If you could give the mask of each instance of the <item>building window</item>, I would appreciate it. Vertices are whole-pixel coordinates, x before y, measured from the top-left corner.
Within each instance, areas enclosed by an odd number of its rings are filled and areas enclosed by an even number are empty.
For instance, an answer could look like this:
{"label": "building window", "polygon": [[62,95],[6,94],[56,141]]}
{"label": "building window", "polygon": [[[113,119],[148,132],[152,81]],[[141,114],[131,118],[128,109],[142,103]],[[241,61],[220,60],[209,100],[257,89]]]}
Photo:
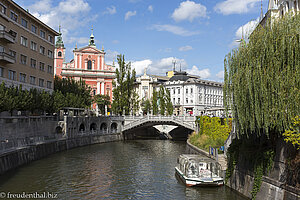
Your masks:
{"label": "building window", "polygon": [[51,81],[47,81],[47,88],[50,89],[52,88],[52,82]]}
{"label": "building window", "polygon": [[53,54],[51,50],[48,50],[48,57],[51,58],[53,57]]}
{"label": "building window", "polygon": [[36,60],[35,59],[31,59],[31,67],[36,68]]}
{"label": "building window", "polygon": [[175,88],[173,88],[173,94],[175,94]]}
{"label": "building window", "polygon": [[21,63],[22,64],[26,65],[27,61],[27,56],[23,55],[22,54],[20,58],[21,60],[20,59]]}
{"label": "building window", "polygon": [[188,98],[186,98],[186,103],[188,103]]}
{"label": "building window", "polygon": [[92,63],[90,59],[87,63],[87,69],[90,70],[92,69]]}
{"label": "building window", "polygon": [[40,30],[40,36],[45,39],[45,35],[46,35],[44,31]]}
{"label": "building window", "polygon": [[21,43],[22,45],[27,47],[27,38],[26,38],[22,36],[21,37]]}
{"label": "building window", "polygon": [[31,42],[31,49],[35,51],[37,51],[37,43],[36,43],[32,41]]}
{"label": "building window", "polygon": [[58,57],[61,57],[62,56],[62,52],[60,50],[58,53]]}
{"label": "building window", "polygon": [[188,94],[188,87],[186,90],[186,94]]}
{"label": "building window", "polygon": [[107,88],[106,90],[106,94],[109,95],[110,95],[110,88]]}
{"label": "building window", "polygon": [[178,94],[180,94],[180,88],[178,88]]}
{"label": "building window", "polygon": [[36,77],[32,76],[30,76],[30,83],[31,85],[35,85],[36,83]]}
{"label": "building window", "polygon": [[178,104],[180,104],[180,98],[178,98]]}
{"label": "building window", "polygon": [[11,16],[10,17],[13,21],[17,22],[18,18],[18,15],[12,11],[11,12]]}
{"label": "building window", "polygon": [[52,73],[53,69],[53,67],[49,65],[48,66],[47,71],[48,73]]}
{"label": "building window", "polygon": [[4,14],[6,14],[6,6],[4,6],[1,2],[0,5],[0,12]]}
{"label": "building window", "polygon": [[39,85],[40,87],[44,87],[44,79],[39,79]]}
{"label": "building window", "polygon": [[0,69],[0,77],[3,77],[4,70],[1,66]]}
{"label": "building window", "polygon": [[13,57],[16,58],[16,52],[12,50],[9,50],[9,54]]}
{"label": "building window", "polygon": [[44,55],[45,55],[45,47],[41,46],[40,47],[40,53]]}
{"label": "building window", "polygon": [[96,90],[94,88],[93,92],[93,96],[97,95],[96,94]]}
{"label": "building window", "polygon": [[48,35],[48,42],[49,40],[52,44],[54,42],[53,37],[54,36]]}
{"label": "building window", "polygon": [[193,99],[191,99],[191,103],[193,103]]}
{"label": "building window", "polygon": [[45,67],[44,69],[45,64],[41,62],[39,64],[39,68],[41,71],[45,71]]}
{"label": "building window", "polygon": [[191,93],[193,93],[193,88],[191,88]]}
{"label": "building window", "polygon": [[20,73],[19,80],[21,82],[25,83],[26,81],[26,74]]}
{"label": "building window", "polygon": [[26,20],[22,18],[21,23],[23,27],[27,28],[28,23],[27,20]]}
{"label": "building window", "polygon": [[9,70],[8,73],[8,78],[11,80],[15,80],[16,76],[16,72],[11,70]]}
{"label": "building window", "polygon": [[37,27],[34,25],[32,25],[31,28],[31,30],[33,33],[37,33]]}

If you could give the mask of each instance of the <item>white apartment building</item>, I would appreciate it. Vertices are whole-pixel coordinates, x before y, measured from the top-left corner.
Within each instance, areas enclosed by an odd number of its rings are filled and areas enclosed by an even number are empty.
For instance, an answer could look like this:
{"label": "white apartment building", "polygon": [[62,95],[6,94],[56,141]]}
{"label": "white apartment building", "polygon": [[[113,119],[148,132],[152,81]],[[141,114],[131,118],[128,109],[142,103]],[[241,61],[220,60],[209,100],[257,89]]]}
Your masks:
{"label": "white apartment building", "polygon": [[203,80],[194,76],[189,75],[185,72],[175,72],[174,76],[164,83],[164,85],[170,92],[172,102],[174,106],[174,115],[188,115],[197,116],[206,113],[210,110],[220,111],[215,113],[216,115],[220,115],[223,108],[223,84],[221,83],[211,81]]}

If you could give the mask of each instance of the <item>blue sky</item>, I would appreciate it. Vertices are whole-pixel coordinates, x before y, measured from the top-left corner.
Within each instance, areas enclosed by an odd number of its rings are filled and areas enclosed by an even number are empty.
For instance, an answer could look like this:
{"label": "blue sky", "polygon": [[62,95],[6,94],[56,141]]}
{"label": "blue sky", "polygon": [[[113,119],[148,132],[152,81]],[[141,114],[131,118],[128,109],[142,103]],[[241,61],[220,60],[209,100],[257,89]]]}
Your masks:
{"label": "blue sky", "polygon": [[[261,0],[14,0],[32,14],[56,30],[61,23],[67,55],[67,61],[71,60],[73,56],[72,51],[77,43],[78,47],[86,47],[93,25],[97,48],[101,49],[103,44],[106,54],[106,62],[110,65],[117,54],[124,54],[126,61],[131,61],[138,74],[142,74],[146,66],[149,74],[163,75],[168,70],[172,69],[172,61],[176,60],[177,70],[181,64],[182,69],[206,79],[219,81],[223,81],[223,62],[225,55],[238,46],[235,40],[241,38],[242,32],[247,36],[255,26],[260,15]],[[263,11],[266,12],[268,1],[263,0]]]}

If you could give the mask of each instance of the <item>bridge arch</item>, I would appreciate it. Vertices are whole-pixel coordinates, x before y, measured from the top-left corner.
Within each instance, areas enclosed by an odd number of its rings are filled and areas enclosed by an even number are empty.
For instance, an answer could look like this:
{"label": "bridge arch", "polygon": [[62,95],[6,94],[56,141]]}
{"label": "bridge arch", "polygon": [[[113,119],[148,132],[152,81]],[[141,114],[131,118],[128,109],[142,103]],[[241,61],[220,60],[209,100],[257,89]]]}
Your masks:
{"label": "bridge arch", "polygon": [[81,123],[79,127],[79,131],[85,131],[85,127],[84,123]]}
{"label": "bridge arch", "polygon": [[97,129],[97,124],[95,123],[91,123],[90,127],[90,131],[96,131]]}
{"label": "bridge arch", "polygon": [[100,127],[100,130],[103,131],[107,131],[108,128],[107,123],[103,122]]}
{"label": "bridge arch", "polygon": [[115,122],[114,121],[111,125],[111,132],[113,133],[117,132],[118,128],[118,124]]}

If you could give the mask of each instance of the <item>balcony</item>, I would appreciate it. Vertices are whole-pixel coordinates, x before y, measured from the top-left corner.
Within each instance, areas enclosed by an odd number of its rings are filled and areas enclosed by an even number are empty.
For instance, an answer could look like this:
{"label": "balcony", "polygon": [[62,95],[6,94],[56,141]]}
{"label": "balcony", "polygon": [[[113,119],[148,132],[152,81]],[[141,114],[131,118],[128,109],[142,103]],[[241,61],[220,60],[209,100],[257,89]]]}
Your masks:
{"label": "balcony", "polygon": [[1,40],[6,42],[9,43],[15,43],[15,37],[17,36],[14,36],[13,32],[8,32],[4,30],[0,30],[0,38]]}
{"label": "balcony", "polygon": [[0,61],[2,61],[12,64],[16,63],[15,62],[15,57],[11,55],[4,52],[0,52]]}

